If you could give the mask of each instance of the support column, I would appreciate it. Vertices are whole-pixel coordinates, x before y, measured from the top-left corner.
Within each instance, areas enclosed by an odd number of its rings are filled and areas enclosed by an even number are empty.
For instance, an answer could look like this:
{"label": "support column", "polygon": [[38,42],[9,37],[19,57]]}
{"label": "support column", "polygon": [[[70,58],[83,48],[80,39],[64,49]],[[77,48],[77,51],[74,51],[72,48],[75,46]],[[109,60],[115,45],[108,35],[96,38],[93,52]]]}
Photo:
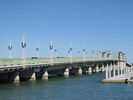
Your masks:
{"label": "support column", "polygon": [[46,80],[48,79],[48,73],[46,68],[42,68],[40,71],[41,75],[41,79]]}
{"label": "support column", "polygon": [[97,64],[96,68],[96,72],[99,72],[99,69]]}
{"label": "support column", "polygon": [[35,81],[36,79],[36,75],[34,71],[33,72],[30,79],[28,80],[31,81]]}
{"label": "support column", "polygon": [[81,67],[79,67],[78,74],[78,75],[82,75],[82,71]]}
{"label": "support column", "polygon": [[113,71],[113,78],[115,75],[115,64],[114,62]]}
{"label": "support column", "polygon": [[66,68],[64,73],[64,77],[69,77],[69,72],[68,68]]}
{"label": "support column", "polygon": [[92,74],[92,70],[91,65],[88,69],[88,74]]}
{"label": "support column", "polygon": [[108,65],[107,63],[106,70],[106,76],[105,76],[107,80],[108,78]]}
{"label": "support column", "polygon": [[42,76],[42,79],[45,80],[49,79],[48,78],[48,72],[46,70]]}
{"label": "support column", "polygon": [[20,72],[15,72],[14,75],[14,79],[13,83],[19,83],[20,81],[20,80],[19,76]]}
{"label": "support column", "polygon": [[105,71],[104,64],[102,64],[102,70],[100,71],[104,72]]}
{"label": "support column", "polygon": [[117,75],[121,74],[120,73],[119,70],[119,66],[118,64],[117,71]]}
{"label": "support column", "polygon": [[111,66],[110,64],[109,73],[109,78],[111,78]]}

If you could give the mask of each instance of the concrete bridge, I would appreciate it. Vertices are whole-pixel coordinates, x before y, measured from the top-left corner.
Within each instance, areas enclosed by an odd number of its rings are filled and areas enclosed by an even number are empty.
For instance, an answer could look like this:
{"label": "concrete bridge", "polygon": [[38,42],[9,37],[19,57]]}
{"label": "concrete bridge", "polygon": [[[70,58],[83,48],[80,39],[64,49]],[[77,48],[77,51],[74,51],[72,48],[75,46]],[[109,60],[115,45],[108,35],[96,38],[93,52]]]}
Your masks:
{"label": "concrete bridge", "polygon": [[[126,58],[124,53],[120,52],[119,51],[118,58],[114,57],[113,56],[112,58],[110,53],[106,54],[104,51],[100,57],[94,57],[94,49],[92,52],[92,57],[85,57],[85,47],[83,48],[84,56],[82,57],[72,57],[72,43],[70,46],[70,50],[69,48],[68,53],[69,57],[59,58],[57,58],[57,47],[55,50],[55,56],[53,59],[52,54],[53,45],[52,47],[52,41],[51,39],[50,50],[50,58],[38,58],[38,50],[39,52],[38,44],[36,49],[37,53],[37,57],[33,58],[25,58],[24,51],[25,46],[26,48],[26,44],[24,41],[24,34],[23,37],[23,43],[22,41],[23,54],[22,58],[18,59],[13,59],[11,56],[11,50],[12,48],[11,44],[11,40],[10,42],[10,46],[8,46],[9,50],[9,58],[5,59],[0,58],[0,82],[12,82],[17,83],[21,81],[34,81],[37,79],[42,79],[46,80],[51,75],[55,75],[68,77],[70,75],[74,75],[72,74],[78,75],[87,74],[91,74],[95,72],[97,73],[101,71],[104,72],[106,67],[111,67],[113,66],[118,67],[118,66],[122,68],[126,66],[130,66],[131,67],[132,65],[126,61]],[[78,53],[79,55],[79,50]]]}
{"label": "concrete bridge", "polygon": [[106,67],[111,67],[115,65],[115,67],[122,66],[120,67],[127,65],[125,66],[130,66],[130,64],[129,64],[123,59],[108,57],[102,56],[104,57],[99,58],[99,57],[90,58],[84,57],[86,58],[53,58],[52,64],[50,58],[46,58],[30,59],[31,58],[23,59],[0,59],[0,82],[12,82],[16,83],[22,81],[34,81],[37,79],[48,79],[49,75],[52,74],[56,74],[56,75],[68,77],[69,75],[73,75],[73,74],[77,75],[87,74],[91,74],[95,72],[100,72],[100,71],[104,72]]}

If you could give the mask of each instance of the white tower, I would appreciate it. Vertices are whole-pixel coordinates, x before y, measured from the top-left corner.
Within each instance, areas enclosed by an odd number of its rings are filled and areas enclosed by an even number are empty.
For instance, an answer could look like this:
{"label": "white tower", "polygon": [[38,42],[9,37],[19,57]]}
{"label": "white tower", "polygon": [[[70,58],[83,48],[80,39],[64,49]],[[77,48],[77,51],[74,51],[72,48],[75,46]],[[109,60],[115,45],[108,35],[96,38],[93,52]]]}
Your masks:
{"label": "white tower", "polygon": [[39,49],[38,46],[38,42],[37,44],[37,48],[36,49],[37,53],[37,57],[39,57],[38,54]]}
{"label": "white tower", "polygon": [[55,58],[57,58],[57,47],[55,45]]}
{"label": "white tower", "polygon": [[10,41],[10,45],[8,46],[9,52],[9,59],[13,58],[11,56],[12,45],[11,47],[11,39]]}
{"label": "white tower", "polygon": [[52,41],[51,39],[50,48],[50,64],[53,65],[53,61],[52,52],[53,46],[52,45]]}
{"label": "white tower", "polygon": [[24,33],[23,35],[23,42],[22,42],[23,54],[22,59],[25,59],[25,55],[24,57],[25,53],[24,49],[26,46],[25,40],[24,37]]}

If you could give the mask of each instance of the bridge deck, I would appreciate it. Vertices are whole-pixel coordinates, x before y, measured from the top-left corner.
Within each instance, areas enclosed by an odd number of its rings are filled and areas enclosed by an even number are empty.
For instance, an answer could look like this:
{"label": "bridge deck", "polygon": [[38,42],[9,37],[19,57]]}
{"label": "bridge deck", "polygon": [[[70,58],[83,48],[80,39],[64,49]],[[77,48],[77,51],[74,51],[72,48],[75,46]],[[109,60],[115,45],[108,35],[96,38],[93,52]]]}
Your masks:
{"label": "bridge deck", "polygon": [[[23,64],[23,60],[20,58],[16,59],[18,58],[12,59],[4,58],[0,58],[0,66],[9,66],[18,65],[22,65]],[[36,59],[26,58],[25,63],[26,64],[34,64],[49,63],[50,62],[50,58],[40,58]],[[101,58],[103,57],[99,58],[101,57],[90,58],[92,57],[88,58],[86,56],[85,60],[88,61],[102,61],[106,60],[104,61],[109,60],[119,60],[116,58]],[[70,62],[70,58],[53,58],[53,63],[60,62]],[[84,58],[82,57],[78,58],[74,57],[76,58],[72,58],[73,63],[74,62],[79,61],[84,61]]]}

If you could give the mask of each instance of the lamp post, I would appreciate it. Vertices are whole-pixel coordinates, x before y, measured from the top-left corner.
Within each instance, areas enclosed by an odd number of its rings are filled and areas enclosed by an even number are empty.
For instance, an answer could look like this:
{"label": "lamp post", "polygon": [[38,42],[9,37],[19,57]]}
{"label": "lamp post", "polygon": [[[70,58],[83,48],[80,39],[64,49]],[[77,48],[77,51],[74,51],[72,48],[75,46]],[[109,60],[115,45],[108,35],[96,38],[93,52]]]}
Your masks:
{"label": "lamp post", "polygon": [[94,62],[94,48],[92,51],[92,56]]}
{"label": "lamp post", "polygon": [[84,56],[84,62],[85,60],[85,45],[83,48],[83,54],[84,52],[83,58]]}
{"label": "lamp post", "polygon": [[23,42],[22,42],[23,54],[22,59],[25,59],[24,54],[25,56],[25,52],[24,49],[26,46],[26,44],[24,40],[24,33],[23,35]]}
{"label": "lamp post", "polygon": [[70,61],[72,64],[72,42],[70,45]]}
{"label": "lamp post", "polygon": [[50,47],[50,63],[52,66],[53,62],[52,51],[53,48],[52,43],[52,39],[49,47]]}
{"label": "lamp post", "polygon": [[80,52],[78,48],[78,57],[80,57]]}
{"label": "lamp post", "polygon": [[13,58],[11,56],[12,45],[11,47],[11,39],[10,41],[10,45],[8,46],[9,52],[9,59]]}
{"label": "lamp post", "polygon": [[57,47],[55,45],[55,58],[57,58]]}
{"label": "lamp post", "polygon": [[37,44],[37,48],[36,49],[37,53],[37,57],[39,57],[38,54],[39,49],[38,46],[38,42]]}

